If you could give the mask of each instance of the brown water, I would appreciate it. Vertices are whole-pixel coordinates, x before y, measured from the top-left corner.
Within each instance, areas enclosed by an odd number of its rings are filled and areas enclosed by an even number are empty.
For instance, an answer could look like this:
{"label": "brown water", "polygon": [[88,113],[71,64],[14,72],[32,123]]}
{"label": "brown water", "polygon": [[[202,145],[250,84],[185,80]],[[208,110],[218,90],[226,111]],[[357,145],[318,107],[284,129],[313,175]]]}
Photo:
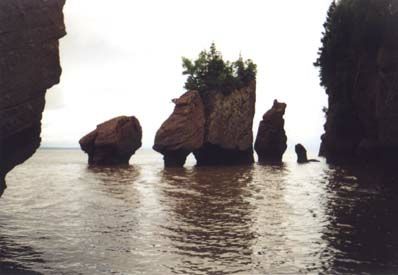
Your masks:
{"label": "brown water", "polygon": [[398,273],[398,192],[397,177],[382,171],[359,172],[329,166],[323,162],[299,165],[289,158],[283,166],[270,166],[195,168],[191,159],[186,169],[163,169],[161,156],[148,150],[141,150],[131,160],[132,166],[113,168],[87,168],[85,155],[78,150],[40,150],[33,158],[10,173],[7,178],[9,187],[0,202],[0,274],[23,274],[33,272],[48,274],[306,274],[394,274]]}

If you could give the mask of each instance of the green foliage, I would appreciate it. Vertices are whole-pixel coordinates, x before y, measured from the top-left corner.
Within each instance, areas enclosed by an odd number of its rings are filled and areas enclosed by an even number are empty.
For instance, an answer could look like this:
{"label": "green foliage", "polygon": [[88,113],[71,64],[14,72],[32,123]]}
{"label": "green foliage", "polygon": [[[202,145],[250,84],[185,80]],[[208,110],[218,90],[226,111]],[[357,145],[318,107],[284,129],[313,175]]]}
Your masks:
{"label": "green foliage", "polygon": [[332,3],[328,11],[322,41],[322,46],[319,50],[319,55],[314,65],[320,68],[320,73],[321,85],[325,87],[328,94],[337,97],[348,100],[352,91],[356,86],[359,73],[363,64],[376,59],[379,47],[387,28],[385,19],[389,9],[391,0],[342,0]]}
{"label": "green foliage", "polygon": [[252,81],[256,79],[256,66],[250,59],[245,61],[240,57],[234,62],[224,61],[220,52],[216,48],[215,44],[212,43],[209,51],[202,51],[194,62],[189,59],[184,57],[183,58],[183,74],[188,76],[185,86],[186,90],[198,90],[202,95],[204,92],[219,91],[226,95],[230,94],[233,90],[247,86]]}

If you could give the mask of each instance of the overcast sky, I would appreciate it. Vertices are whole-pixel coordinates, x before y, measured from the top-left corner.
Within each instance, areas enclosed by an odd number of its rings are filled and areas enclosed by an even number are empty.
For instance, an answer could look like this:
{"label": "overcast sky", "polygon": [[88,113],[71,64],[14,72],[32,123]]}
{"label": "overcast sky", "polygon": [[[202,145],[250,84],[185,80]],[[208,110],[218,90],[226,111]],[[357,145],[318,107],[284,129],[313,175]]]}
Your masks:
{"label": "overcast sky", "polygon": [[68,0],[64,9],[68,35],[60,41],[62,72],[61,83],[47,92],[47,104],[43,119],[42,146],[78,146],[78,140],[101,122],[120,115],[134,115],[140,120],[143,130],[143,147],[152,147],[156,131],[174,108],[171,99],[180,96],[184,91],[183,87],[185,78],[182,74],[181,57],[195,58],[201,50],[208,48],[213,40],[225,59],[235,60],[241,52],[243,57],[252,59],[258,65],[256,114],[254,124],[255,134],[262,115],[270,108],[274,99],[288,103],[285,118],[289,146],[300,142],[317,151],[323,130],[324,116],[321,109],[328,104],[325,92],[319,85],[318,70],[313,66],[320,43],[322,27],[331,0],[240,0],[197,0],[147,0],[143,1],[123,0]]}

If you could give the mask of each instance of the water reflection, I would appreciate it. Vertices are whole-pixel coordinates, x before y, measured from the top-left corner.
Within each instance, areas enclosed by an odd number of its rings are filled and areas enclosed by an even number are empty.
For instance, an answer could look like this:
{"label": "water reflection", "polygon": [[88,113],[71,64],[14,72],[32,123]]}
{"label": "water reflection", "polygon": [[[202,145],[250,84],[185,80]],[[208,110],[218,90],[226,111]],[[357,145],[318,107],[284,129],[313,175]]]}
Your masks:
{"label": "water reflection", "polygon": [[91,176],[86,178],[89,179],[88,184],[91,184],[90,188],[94,187],[99,189],[105,194],[113,197],[114,198],[123,200],[127,202],[135,201],[138,199],[136,190],[134,188],[133,184],[140,178],[141,172],[140,167],[133,166],[129,165],[124,165],[122,166],[105,167],[95,166],[91,166],[87,167],[87,173]]}
{"label": "water reflection", "polygon": [[327,165],[323,162],[299,165],[292,161],[279,166],[257,165],[250,167],[222,167],[175,169],[164,169],[160,156],[150,152],[135,157],[134,166],[106,168],[94,167],[87,168],[85,156],[79,152],[47,151],[36,154],[34,158],[10,173],[8,181],[10,189],[0,201],[0,274],[11,268],[18,270],[30,269],[49,274],[204,274],[348,274],[370,273],[375,274],[395,274],[398,269],[398,226],[397,222],[398,180],[396,170],[344,168]]}
{"label": "water reflection", "polygon": [[215,272],[221,274],[226,271],[233,273],[250,269],[252,251],[251,247],[256,234],[251,230],[253,222],[250,213],[254,208],[247,199],[252,195],[247,188],[253,177],[252,173],[253,167],[232,167],[220,169],[215,168],[168,169],[161,172],[161,179],[168,184],[162,190],[164,198],[162,202],[168,206],[170,219],[164,227],[167,231],[166,237],[170,239],[177,253],[182,256],[182,260],[175,266],[169,266],[170,270],[177,273],[206,274],[206,272]]}
{"label": "water reflection", "polygon": [[1,231],[0,240],[0,274],[9,275],[7,274],[20,275],[29,275],[40,274],[29,269],[29,267],[25,266],[20,263],[23,259],[24,262],[29,261],[30,265],[43,264],[44,262],[42,257],[42,253],[37,252],[31,247],[27,245],[22,245],[15,242],[10,238],[5,235],[4,236]]}
{"label": "water reflection", "polygon": [[398,193],[398,179],[395,171],[376,168],[365,169],[356,167],[346,168],[333,167],[329,172],[329,179],[327,183],[329,198],[327,206],[330,222],[324,231],[324,238],[330,242],[330,249],[334,256],[330,270],[340,273],[347,273],[394,274],[398,269],[398,223],[397,219]]}

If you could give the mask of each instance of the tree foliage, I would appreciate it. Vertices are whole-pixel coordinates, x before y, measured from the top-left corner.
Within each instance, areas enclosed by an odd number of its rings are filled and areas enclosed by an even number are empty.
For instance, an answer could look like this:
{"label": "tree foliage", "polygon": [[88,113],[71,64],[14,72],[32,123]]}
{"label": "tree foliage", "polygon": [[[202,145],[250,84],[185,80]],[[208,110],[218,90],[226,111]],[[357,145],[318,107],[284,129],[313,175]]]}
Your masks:
{"label": "tree foliage", "polygon": [[244,61],[241,56],[240,58],[234,62],[224,61],[221,53],[216,48],[215,44],[212,43],[209,51],[203,50],[199,55],[197,59],[193,61],[187,58],[183,57],[183,74],[188,76],[185,86],[186,90],[198,90],[200,93],[218,91],[228,95],[234,90],[247,86],[250,82],[256,79],[256,66],[250,59]]}
{"label": "tree foliage", "polygon": [[355,86],[357,75],[362,65],[365,60],[375,60],[383,36],[388,28],[386,25],[386,16],[389,11],[391,0],[341,0],[337,2],[333,1],[328,11],[323,34],[322,45],[318,52],[319,56],[314,65],[320,68],[320,73],[321,85],[325,87],[328,94],[333,94],[337,96],[347,96]]}

